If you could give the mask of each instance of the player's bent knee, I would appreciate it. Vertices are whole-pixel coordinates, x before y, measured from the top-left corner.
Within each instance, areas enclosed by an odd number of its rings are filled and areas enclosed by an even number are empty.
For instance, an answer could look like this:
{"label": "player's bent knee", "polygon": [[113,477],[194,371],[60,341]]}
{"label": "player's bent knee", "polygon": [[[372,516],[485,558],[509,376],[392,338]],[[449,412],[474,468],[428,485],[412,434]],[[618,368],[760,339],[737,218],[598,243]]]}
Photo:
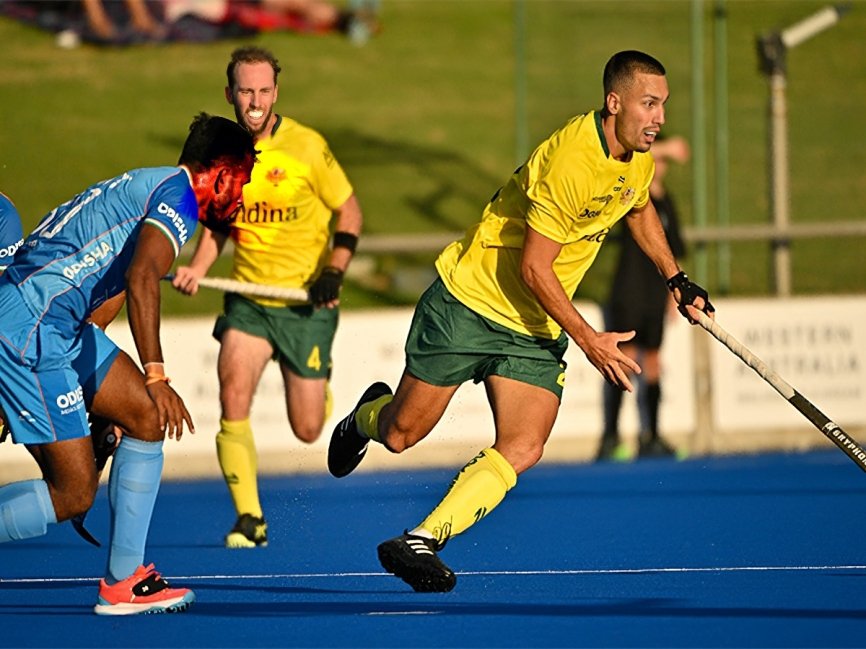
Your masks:
{"label": "player's bent knee", "polygon": [[125,423],[121,424],[126,434],[133,438],[143,441],[150,442],[156,442],[163,441],[165,437],[165,431],[160,425],[158,411],[154,406],[140,410],[135,416],[130,418],[130,424]]}
{"label": "player's bent knee", "polygon": [[431,430],[417,427],[417,422],[409,420],[405,415],[394,417],[392,412],[384,410],[380,413],[379,425],[380,441],[390,452],[398,454],[414,446],[428,435]]}
{"label": "player's bent knee", "polygon": [[392,453],[399,454],[415,445],[419,441],[416,437],[409,433],[394,429],[390,429],[387,434],[382,437],[382,444]]}
{"label": "player's bent knee", "polygon": [[90,485],[80,488],[67,488],[61,491],[51,489],[51,495],[56,517],[58,522],[64,521],[85,513],[92,507],[97,489],[97,485],[95,481],[91,487]]}
{"label": "player's bent knee", "polygon": [[543,444],[537,446],[527,447],[519,449],[510,449],[501,453],[512,465],[516,473],[520,474],[531,468],[540,461],[543,455]]}
{"label": "player's bent knee", "polygon": [[397,450],[393,448],[392,448],[386,440],[382,444],[385,448],[385,449],[394,454],[398,454],[404,450],[406,449]]}

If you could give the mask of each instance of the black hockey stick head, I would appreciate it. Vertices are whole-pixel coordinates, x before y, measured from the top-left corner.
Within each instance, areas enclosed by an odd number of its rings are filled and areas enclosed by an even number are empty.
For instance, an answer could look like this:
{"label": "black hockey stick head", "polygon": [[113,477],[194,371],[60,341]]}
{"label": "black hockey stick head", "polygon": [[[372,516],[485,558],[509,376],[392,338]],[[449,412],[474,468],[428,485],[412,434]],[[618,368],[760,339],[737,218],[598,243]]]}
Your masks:
{"label": "black hockey stick head", "polygon": [[84,521],[86,516],[86,512],[73,517],[70,521],[76,532],[87,542],[97,547],[101,547],[101,543],[88,531],[84,525]]}

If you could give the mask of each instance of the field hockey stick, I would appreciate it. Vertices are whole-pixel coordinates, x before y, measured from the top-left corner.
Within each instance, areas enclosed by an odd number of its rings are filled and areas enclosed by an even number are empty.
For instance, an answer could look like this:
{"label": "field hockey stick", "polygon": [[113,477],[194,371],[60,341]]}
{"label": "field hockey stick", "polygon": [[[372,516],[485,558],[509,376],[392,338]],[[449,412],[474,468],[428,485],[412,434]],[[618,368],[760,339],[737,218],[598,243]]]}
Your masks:
{"label": "field hockey stick", "polygon": [[831,420],[740,342],[726,331],[713,319],[699,311],[697,321],[701,326],[751,368],[764,380],[768,383],[830,440],[855,462],[861,470],[866,471],[866,451],[837,424]]}
{"label": "field hockey stick", "polygon": [[[308,292],[304,289],[292,287],[281,287],[277,286],[242,282],[225,278],[202,277],[198,281],[198,286],[255,297],[270,298],[288,300],[309,301]],[[174,275],[167,275],[164,279],[170,281],[174,279]]]}

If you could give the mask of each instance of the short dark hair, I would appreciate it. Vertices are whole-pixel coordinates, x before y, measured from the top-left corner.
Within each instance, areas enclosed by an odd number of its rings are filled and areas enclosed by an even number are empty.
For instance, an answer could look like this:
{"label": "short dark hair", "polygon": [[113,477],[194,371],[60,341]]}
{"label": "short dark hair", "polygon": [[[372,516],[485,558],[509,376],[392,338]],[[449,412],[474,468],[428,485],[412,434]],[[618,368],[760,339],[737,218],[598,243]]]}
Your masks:
{"label": "short dark hair", "polygon": [[235,49],[232,53],[226,70],[227,80],[227,84],[229,88],[233,87],[235,80],[234,74],[238,65],[242,63],[259,63],[264,62],[270,64],[273,70],[274,76],[274,84],[277,85],[277,78],[281,69],[276,58],[273,53],[264,48],[256,46],[246,46]]}
{"label": "short dark hair", "polygon": [[605,101],[608,94],[613,91],[621,91],[631,83],[637,73],[665,76],[666,71],[663,65],[655,58],[645,53],[633,49],[616,53],[610,58],[605,66],[603,74],[603,85]]}
{"label": "short dark hair", "polygon": [[217,164],[222,163],[232,166],[243,164],[249,159],[255,160],[257,152],[252,137],[249,132],[234,121],[202,112],[193,119],[189,129],[189,133],[177,164],[186,165],[192,172],[199,172],[212,167]]}

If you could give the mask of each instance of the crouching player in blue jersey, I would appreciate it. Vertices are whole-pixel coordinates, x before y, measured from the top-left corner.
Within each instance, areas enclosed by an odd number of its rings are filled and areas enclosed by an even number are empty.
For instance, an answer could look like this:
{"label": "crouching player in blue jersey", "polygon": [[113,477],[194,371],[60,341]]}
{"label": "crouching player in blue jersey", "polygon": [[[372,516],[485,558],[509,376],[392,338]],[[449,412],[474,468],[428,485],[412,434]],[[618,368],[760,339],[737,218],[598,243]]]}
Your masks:
{"label": "crouching player in blue jersey", "polygon": [[[126,294],[122,293],[102,304],[91,316],[89,325],[82,330],[80,352],[72,364],[78,375],[83,391],[86,408],[89,412],[93,397],[111,366],[119,350],[102,331],[116,317],[123,305]],[[23,244],[23,231],[19,213],[10,198],[0,191],[0,275]],[[116,448],[119,431],[113,423],[101,417],[90,416],[89,425],[98,477]],[[87,531],[83,524],[85,512],[71,519],[77,532],[87,541],[99,547],[99,542]],[[39,445],[28,445],[28,450],[45,473],[45,467]],[[0,409],[0,442],[4,442],[10,433]]]}
{"label": "crouching player in blue jersey", "polygon": [[[96,613],[113,615],[183,611],[195,600],[191,590],[170,588],[152,565],[143,565],[145,543],[162,470],[164,437],[180,439],[185,425],[193,432],[191,416],[165,376],[159,335],[160,311],[160,279],[168,272],[183,244],[193,235],[197,219],[209,228],[224,229],[236,210],[256,157],[252,137],[232,120],[200,114],[193,122],[177,166],[135,169],[96,184],[47,214],[22,246],[0,279],[0,401],[14,442],[37,448],[44,479],[17,482],[0,487],[0,542],[44,535],[48,524],[68,520],[90,509],[96,492],[97,476],[84,405],[84,390],[79,379],[82,363],[98,363],[100,358],[81,359],[82,338],[94,311],[126,291],[129,324],[144,374],[125,352],[117,352],[92,400],[91,411],[125,429],[112,464],[108,490],[111,509],[110,549],[105,577],[100,582]],[[100,336],[101,359],[110,340]]]}

